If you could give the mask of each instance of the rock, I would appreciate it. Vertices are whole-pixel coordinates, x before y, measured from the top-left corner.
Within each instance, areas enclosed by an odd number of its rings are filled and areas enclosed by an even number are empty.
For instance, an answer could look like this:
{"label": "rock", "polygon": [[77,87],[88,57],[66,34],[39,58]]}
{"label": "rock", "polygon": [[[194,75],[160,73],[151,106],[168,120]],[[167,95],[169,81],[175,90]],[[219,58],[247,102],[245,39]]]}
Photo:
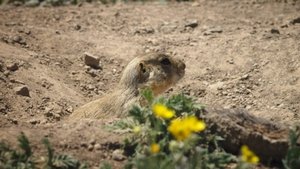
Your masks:
{"label": "rock", "polygon": [[11,119],[11,122],[14,124],[18,124],[18,120],[16,119]]}
{"label": "rock", "polygon": [[91,70],[91,67],[86,65],[85,64],[84,69],[87,71]]}
{"label": "rock", "polygon": [[29,97],[30,96],[28,87],[25,85],[21,85],[23,86],[15,87],[14,90],[15,91],[17,95],[25,96]]}
{"label": "rock", "polygon": [[91,69],[86,72],[93,77],[96,77],[98,72],[98,71],[94,69]]}
{"label": "rock", "polygon": [[212,28],[210,29],[205,31],[204,34],[205,36],[210,35],[216,33],[221,33],[224,31],[220,28]]}
{"label": "rock", "polygon": [[88,147],[88,144],[84,142],[83,141],[80,145],[81,147],[86,148]]}
{"label": "rock", "polygon": [[88,86],[87,84],[87,89],[91,91],[93,91],[95,88],[95,86],[91,84],[89,84]]}
{"label": "rock", "polygon": [[72,113],[74,110],[72,106],[69,106],[66,110],[67,112]]}
{"label": "rock", "polygon": [[13,42],[21,44],[26,44],[25,40],[24,40],[21,36],[17,35],[12,38]]}
{"label": "rock", "polygon": [[84,60],[85,64],[93,68],[98,69],[100,68],[99,64],[100,60],[99,57],[92,55],[86,52],[85,54],[84,52]]}
{"label": "rock", "polygon": [[53,113],[53,118],[58,121],[60,121],[61,117],[61,113],[60,112],[57,112]]}
{"label": "rock", "polygon": [[30,30],[26,30],[23,32],[27,35],[30,35],[31,33],[31,31]]}
{"label": "rock", "polygon": [[150,27],[138,27],[140,28],[136,28],[134,32],[134,34],[152,34],[156,31],[152,28]]}
{"label": "rock", "polygon": [[17,83],[25,85],[26,84],[22,81],[15,79],[10,79],[10,82],[13,83]]}
{"label": "rock", "polygon": [[6,70],[5,72],[4,70],[4,74],[6,77],[10,75],[10,71]]}
{"label": "rock", "polygon": [[185,23],[185,27],[189,27],[194,28],[198,26],[198,21],[194,19],[195,20],[188,20],[186,24]]}
{"label": "rock", "polygon": [[300,23],[300,17],[294,19],[289,23],[293,24]]}
{"label": "rock", "polygon": [[29,123],[35,125],[41,122],[39,121],[41,120],[36,119],[33,119],[29,120]]}
{"label": "rock", "polygon": [[13,1],[13,5],[15,6],[19,6],[23,5],[23,2],[21,1]]}
{"label": "rock", "polygon": [[248,74],[243,75],[241,78],[240,76],[240,80],[245,80],[249,79],[250,75]]}
{"label": "rock", "polygon": [[88,151],[92,151],[94,148],[94,146],[93,145],[89,145],[88,147]]}
{"label": "rock", "polygon": [[45,1],[51,4],[53,6],[59,6],[63,4],[63,1],[59,0],[53,0],[49,1]]}
{"label": "rock", "polygon": [[270,32],[273,34],[280,34],[280,31],[278,29],[272,28]]}
{"label": "rock", "polygon": [[160,31],[167,34],[167,33],[171,33],[175,31],[176,30],[178,26],[175,24],[165,24],[160,27]]}
{"label": "rock", "polygon": [[47,1],[42,1],[40,4],[41,7],[51,7],[51,4]]}
{"label": "rock", "polygon": [[229,59],[228,61],[227,59],[227,63],[232,64],[234,64],[234,60],[233,59]]}
{"label": "rock", "polygon": [[196,7],[200,6],[200,3],[196,2],[195,2],[191,4],[192,7]]}
{"label": "rock", "polygon": [[116,149],[118,150],[113,151],[112,155],[112,159],[116,161],[122,161],[126,159],[127,158],[123,155],[123,151],[119,149]]}
{"label": "rock", "polygon": [[74,75],[78,74],[78,72],[76,71],[72,71],[71,74]]}
{"label": "rock", "polygon": [[215,29],[211,29],[210,32],[213,33],[222,33],[224,31],[220,28],[213,28]]}
{"label": "rock", "polygon": [[89,144],[94,145],[96,144],[96,140],[95,139],[91,139],[89,142]]}
{"label": "rock", "polygon": [[75,30],[80,30],[81,28],[82,27],[78,24],[77,23],[74,27]]}
{"label": "rock", "polygon": [[19,67],[17,63],[10,63],[12,64],[8,64],[6,67],[7,69],[11,71],[15,71],[18,70]]}
{"label": "rock", "polygon": [[25,1],[25,6],[30,7],[34,7],[39,6],[40,3],[39,0],[30,0],[26,2]]}
{"label": "rock", "polygon": [[94,149],[99,150],[101,150],[101,145],[97,143],[97,144],[94,145]]}

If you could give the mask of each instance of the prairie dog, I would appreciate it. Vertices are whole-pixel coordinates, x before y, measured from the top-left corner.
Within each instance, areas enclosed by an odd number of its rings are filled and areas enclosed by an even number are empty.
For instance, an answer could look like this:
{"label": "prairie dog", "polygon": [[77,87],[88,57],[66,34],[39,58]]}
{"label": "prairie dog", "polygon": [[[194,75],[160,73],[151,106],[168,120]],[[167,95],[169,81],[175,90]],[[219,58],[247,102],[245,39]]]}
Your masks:
{"label": "prairie dog", "polygon": [[123,72],[120,80],[113,92],[108,94],[103,97],[85,104],[73,112],[70,116],[70,120],[73,120],[85,118],[93,118],[97,119],[109,116],[118,117],[124,117],[133,104],[138,103],[140,97],[139,95],[139,91],[144,88],[149,88],[153,90],[154,95],[158,95],[167,90],[171,86],[177,82],[184,76],[185,72],[185,64],[181,61],[163,53],[149,53],[133,59],[126,67]]}

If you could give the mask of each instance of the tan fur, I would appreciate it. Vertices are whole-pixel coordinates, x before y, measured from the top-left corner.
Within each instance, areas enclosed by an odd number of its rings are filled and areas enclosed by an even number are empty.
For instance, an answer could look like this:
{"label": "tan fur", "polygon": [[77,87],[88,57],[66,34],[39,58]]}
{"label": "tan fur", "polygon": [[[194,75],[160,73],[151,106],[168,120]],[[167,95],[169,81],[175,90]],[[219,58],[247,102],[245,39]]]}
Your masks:
{"label": "tan fur", "polygon": [[118,117],[125,116],[128,111],[132,106],[133,104],[138,103],[140,98],[139,91],[144,88],[151,88],[154,94],[156,95],[160,94],[165,91],[171,86],[181,79],[184,75],[185,65],[182,61],[173,58],[168,55],[160,53],[151,53],[138,57],[134,58],[126,67],[123,72],[122,76],[117,87],[115,88],[114,92],[107,95],[101,98],[88,103],[80,107],[71,114],[70,119],[73,120],[84,118],[102,118],[108,116],[114,116]]}

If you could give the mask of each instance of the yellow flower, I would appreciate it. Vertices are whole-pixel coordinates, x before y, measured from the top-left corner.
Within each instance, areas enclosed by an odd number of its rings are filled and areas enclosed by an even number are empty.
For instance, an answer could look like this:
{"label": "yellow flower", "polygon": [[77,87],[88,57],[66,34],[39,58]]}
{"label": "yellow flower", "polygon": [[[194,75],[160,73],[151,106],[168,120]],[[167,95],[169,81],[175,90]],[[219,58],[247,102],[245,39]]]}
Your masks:
{"label": "yellow flower", "polygon": [[255,153],[251,151],[248,147],[249,146],[243,145],[241,148],[242,159],[245,163],[246,162],[253,164],[257,164],[259,161],[259,157],[255,155]]}
{"label": "yellow flower", "polygon": [[141,127],[139,126],[135,126],[132,131],[133,131],[133,133],[137,134],[141,132]]}
{"label": "yellow flower", "polygon": [[206,126],[204,122],[200,120],[199,120],[194,116],[190,116],[185,119],[185,123],[187,124],[191,131],[195,132],[199,132],[204,130]]}
{"label": "yellow flower", "polygon": [[177,140],[181,141],[184,140],[189,137],[192,133],[193,132],[199,132],[205,129],[205,127],[206,127],[204,122],[199,120],[194,116],[190,116],[181,119],[179,118],[172,120],[170,126],[169,125],[168,130]]}
{"label": "yellow flower", "polygon": [[160,150],[160,148],[159,144],[154,143],[152,144],[151,145],[150,150],[152,154],[155,154],[159,152]]}
{"label": "yellow flower", "polygon": [[187,127],[185,123],[184,123],[182,119],[177,118],[177,119],[171,121],[171,123],[169,127],[168,126],[168,131],[178,140],[183,140],[190,136],[191,132],[191,130],[187,129]]}
{"label": "yellow flower", "polygon": [[165,105],[158,103],[154,105],[153,104],[152,110],[157,117],[160,117],[165,119],[169,119],[175,116],[175,112],[172,110],[168,108]]}

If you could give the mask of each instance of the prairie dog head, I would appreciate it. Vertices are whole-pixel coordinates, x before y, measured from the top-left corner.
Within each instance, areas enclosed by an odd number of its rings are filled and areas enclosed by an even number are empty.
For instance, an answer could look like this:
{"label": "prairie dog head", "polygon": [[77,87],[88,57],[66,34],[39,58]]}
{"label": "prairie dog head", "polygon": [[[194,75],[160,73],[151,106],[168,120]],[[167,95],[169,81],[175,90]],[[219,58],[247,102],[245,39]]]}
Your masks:
{"label": "prairie dog head", "polygon": [[150,54],[145,54],[132,60],[127,66],[124,71],[120,83],[121,85],[125,85],[129,88],[133,87],[136,89],[150,88],[156,96],[157,95],[167,90],[171,86],[177,82],[184,76],[185,72],[185,64],[180,60],[163,53],[148,53]]}

